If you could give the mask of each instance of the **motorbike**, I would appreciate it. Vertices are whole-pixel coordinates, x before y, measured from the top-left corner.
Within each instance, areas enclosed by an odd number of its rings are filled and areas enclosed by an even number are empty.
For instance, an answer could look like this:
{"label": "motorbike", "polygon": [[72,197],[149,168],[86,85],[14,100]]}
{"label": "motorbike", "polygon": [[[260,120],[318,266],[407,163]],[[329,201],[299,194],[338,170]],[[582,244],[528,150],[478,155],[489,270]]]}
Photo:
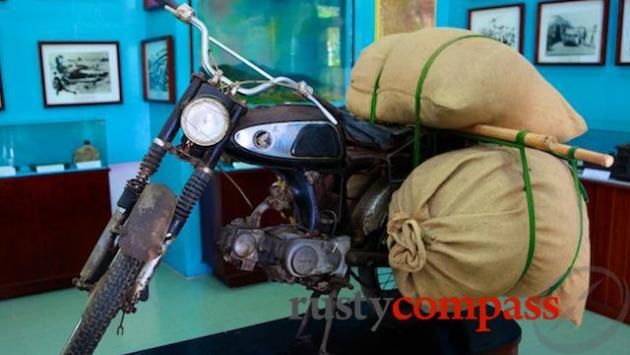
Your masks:
{"label": "motorbike", "polygon": [[[269,187],[270,195],[247,216],[238,219],[223,227],[216,241],[217,248],[225,260],[242,270],[263,269],[270,280],[303,285],[313,292],[314,300],[324,294],[335,299],[342,288],[351,287],[354,278],[367,297],[387,297],[397,293],[388,264],[385,227],[391,194],[412,169],[413,128],[386,126],[360,120],[317,95],[308,84],[285,77],[274,77],[209,34],[206,26],[189,5],[162,0],[162,6],[178,19],[199,31],[202,39],[200,52],[202,71],[192,75],[189,85],[147,151],[135,177],[129,180],[117,203],[117,207],[75,282],[76,288],[89,291],[90,295],[81,318],[62,351],[63,354],[89,354],[93,352],[111,321],[119,312],[132,313],[138,303],[147,299],[149,282],[169,247],[177,237],[203,192],[210,182],[221,156],[225,154],[235,160],[262,166],[276,173],[278,180]],[[193,171],[178,196],[166,186],[149,181],[168,153],[191,164]],[[235,81],[224,75],[210,53],[211,42],[259,74],[262,80]],[[306,103],[248,107],[243,98],[258,95],[273,88],[281,88],[297,93]],[[287,224],[261,227],[261,216],[272,209],[290,217]],[[359,174],[367,178],[358,201],[350,201],[347,183]],[[332,320],[327,320],[319,353],[325,353]],[[308,310],[296,335],[300,338],[309,318]],[[184,131],[180,143],[174,142],[179,131]]]}

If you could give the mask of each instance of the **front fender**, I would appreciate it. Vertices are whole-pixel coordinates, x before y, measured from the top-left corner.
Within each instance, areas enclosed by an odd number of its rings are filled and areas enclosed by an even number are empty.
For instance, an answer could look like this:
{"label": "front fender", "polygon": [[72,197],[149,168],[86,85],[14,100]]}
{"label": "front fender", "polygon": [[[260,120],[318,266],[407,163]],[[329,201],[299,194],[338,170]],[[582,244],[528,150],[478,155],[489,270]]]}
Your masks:
{"label": "front fender", "polygon": [[163,250],[163,243],[170,223],[175,210],[177,199],[175,195],[167,186],[160,184],[152,184],[147,186],[139,198],[127,220],[120,230],[120,235],[119,244],[123,253],[138,260],[147,262],[162,254]]}

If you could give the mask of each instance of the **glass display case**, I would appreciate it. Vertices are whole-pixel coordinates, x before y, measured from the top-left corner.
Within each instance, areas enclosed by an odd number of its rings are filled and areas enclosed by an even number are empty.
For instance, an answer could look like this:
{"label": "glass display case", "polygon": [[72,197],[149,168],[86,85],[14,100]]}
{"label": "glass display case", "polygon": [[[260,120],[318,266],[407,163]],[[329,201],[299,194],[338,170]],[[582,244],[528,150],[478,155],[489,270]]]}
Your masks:
{"label": "glass display case", "polygon": [[[200,18],[207,24],[212,35],[275,76],[287,76],[298,81],[303,80],[313,86],[317,93],[329,100],[338,102],[343,100],[352,59],[351,20],[352,2],[348,0],[234,0],[230,1],[214,0],[197,0],[194,4]],[[237,80],[260,79],[256,74],[217,48],[211,46],[213,55],[227,77]],[[295,95],[285,89],[271,90],[259,97],[247,99],[251,104],[277,103],[296,100]]]}
{"label": "glass display case", "polygon": [[[9,125],[0,126],[0,177],[30,175],[44,173],[61,172],[102,168],[107,167],[107,154],[105,120],[88,120],[87,121],[54,123],[48,123]],[[87,157],[82,159],[77,156]]]}

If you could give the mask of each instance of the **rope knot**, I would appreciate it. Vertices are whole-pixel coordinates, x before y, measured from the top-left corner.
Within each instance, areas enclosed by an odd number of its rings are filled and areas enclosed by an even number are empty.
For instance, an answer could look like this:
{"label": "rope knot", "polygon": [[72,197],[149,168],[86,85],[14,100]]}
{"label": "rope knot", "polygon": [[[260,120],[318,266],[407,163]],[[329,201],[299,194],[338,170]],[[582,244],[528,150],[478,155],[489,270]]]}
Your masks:
{"label": "rope knot", "polygon": [[425,246],[422,237],[422,230],[418,222],[403,212],[396,212],[390,219],[387,225],[389,256],[390,267],[409,272],[416,272],[421,270],[426,263],[427,256]]}

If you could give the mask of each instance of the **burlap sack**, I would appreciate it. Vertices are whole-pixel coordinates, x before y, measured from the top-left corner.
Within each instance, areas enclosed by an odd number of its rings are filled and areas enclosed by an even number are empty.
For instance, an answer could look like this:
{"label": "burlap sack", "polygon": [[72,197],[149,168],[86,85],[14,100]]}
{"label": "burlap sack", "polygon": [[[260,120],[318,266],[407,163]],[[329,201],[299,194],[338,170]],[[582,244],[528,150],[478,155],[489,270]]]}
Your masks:
{"label": "burlap sack", "polygon": [[[516,129],[527,129],[533,132],[555,136],[562,142],[586,132],[586,125],[583,119],[522,55],[500,42],[487,38],[468,38],[456,42],[445,49],[436,59],[426,76],[421,97],[421,121],[424,125],[437,128],[458,129],[481,123]],[[440,28],[429,28],[415,32],[384,37],[365,50],[352,70],[350,86],[347,92],[346,102],[348,109],[361,118],[369,120],[374,86],[381,72],[376,103],[376,120],[383,122],[410,124],[415,122],[415,97],[421,71],[430,56],[443,44],[454,38],[475,34],[467,30]]]}
{"label": "burlap sack", "polygon": [[[536,222],[536,240],[533,261],[527,273],[518,281],[526,263],[529,241],[529,220],[520,157],[517,149],[494,146],[479,145],[473,147],[442,154],[427,161],[416,168],[394,195],[390,204],[388,227],[389,260],[399,289],[403,295],[411,297],[490,297],[506,295],[521,297],[533,297],[541,294],[565,273],[575,254],[579,237],[579,212],[575,187],[570,170],[565,162],[544,152],[527,149],[534,199]],[[578,258],[571,273],[554,295],[558,296],[561,316],[580,324],[584,310],[588,286],[588,270],[590,255],[588,232],[588,219],[585,205],[580,201],[583,205],[583,240]]]}

